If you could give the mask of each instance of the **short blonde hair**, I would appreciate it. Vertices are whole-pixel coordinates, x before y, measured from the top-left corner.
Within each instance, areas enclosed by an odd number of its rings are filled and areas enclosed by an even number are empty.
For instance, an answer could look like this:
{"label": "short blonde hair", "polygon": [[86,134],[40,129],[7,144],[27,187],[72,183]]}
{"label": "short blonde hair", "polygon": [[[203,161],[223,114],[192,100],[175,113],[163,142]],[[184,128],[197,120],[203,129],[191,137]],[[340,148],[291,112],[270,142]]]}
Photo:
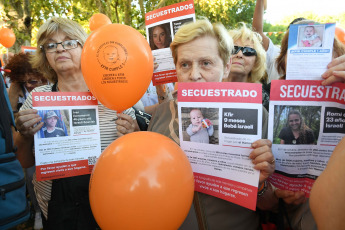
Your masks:
{"label": "short blonde hair", "polygon": [[211,24],[208,20],[204,19],[202,20],[198,20],[195,22],[187,23],[180,27],[175,35],[174,39],[171,44],[170,47],[175,65],[176,65],[178,57],[177,56],[177,50],[180,45],[187,43],[201,37],[207,36],[214,37],[218,42],[218,51],[219,55],[223,62],[224,66],[229,62],[233,48],[233,42],[231,38],[228,34],[227,31],[221,23]]}
{"label": "short blonde hair", "polygon": [[83,46],[87,38],[87,34],[81,26],[77,23],[69,19],[57,17],[52,17],[40,27],[37,36],[37,49],[31,61],[33,68],[35,68],[40,72],[52,83],[57,83],[57,75],[55,71],[50,67],[44,51],[40,47],[44,45],[54,34],[60,31],[66,33],[66,35],[72,39],[77,39]]}
{"label": "short blonde hair", "polygon": [[[250,29],[243,23],[242,22],[242,27],[238,29],[230,30],[229,33],[233,40],[235,41],[240,40],[244,43],[249,40],[251,42],[253,42],[253,47],[256,51],[257,55],[256,58],[255,63],[248,77],[247,82],[253,83],[258,82],[263,78],[266,68],[266,53],[262,45],[262,39],[261,35],[255,32]],[[230,72],[231,74],[231,70],[230,68]]]}

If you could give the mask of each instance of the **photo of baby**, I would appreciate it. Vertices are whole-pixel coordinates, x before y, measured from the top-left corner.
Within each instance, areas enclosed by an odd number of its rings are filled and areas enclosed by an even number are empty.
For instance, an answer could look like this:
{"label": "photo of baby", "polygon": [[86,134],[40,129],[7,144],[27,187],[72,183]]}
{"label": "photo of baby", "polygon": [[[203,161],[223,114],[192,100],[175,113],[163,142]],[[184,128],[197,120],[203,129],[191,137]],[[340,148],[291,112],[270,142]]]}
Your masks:
{"label": "photo of baby", "polygon": [[320,31],[321,31],[323,35],[323,27],[317,27],[312,25],[308,25],[300,28],[301,39],[300,40],[300,47],[322,47],[322,39]]}
{"label": "photo of baby", "polygon": [[192,109],[190,113],[191,124],[189,126],[186,131],[190,137],[190,141],[194,142],[205,143],[209,143],[209,136],[212,136],[214,132],[213,126],[209,119],[204,119],[203,115],[199,109]]}
{"label": "photo of baby", "polygon": [[210,108],[182,108],[183,126],[183,140],[188,141],[200,143],[213,144],[218,144],[218,109]]}

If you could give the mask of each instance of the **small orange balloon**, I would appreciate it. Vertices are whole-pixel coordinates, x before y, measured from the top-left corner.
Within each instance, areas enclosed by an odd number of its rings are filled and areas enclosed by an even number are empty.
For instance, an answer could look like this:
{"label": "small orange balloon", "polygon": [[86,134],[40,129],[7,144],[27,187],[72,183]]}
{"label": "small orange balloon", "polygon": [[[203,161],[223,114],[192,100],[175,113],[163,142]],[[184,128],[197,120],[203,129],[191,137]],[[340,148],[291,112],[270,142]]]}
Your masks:
{"label": "small orange balloon", "polygon": [[91,31],[93,31],[105,25],[111,24],[111,21],[108,16],[105,15],[101,13],[96,13],[90,18],[89,23],[89,27]]}
{"label": "small orange balloon", "polygon": [[192,169],[187,157],[180,147],[174,142],[168,138],[160,134],[151,132],[135,132],[121,137],[115,141],[105,149],[99,158],[93,170],[90,181],[90,188],[89,193],[91,208],[94,216],[101,229],[105,230],[109,229],[158,230],[176,230],[182,224],[188,213],[192,203],[194,191],[194,181]]}
{"label": "small orange balloon", "polygon": [[337,27],[336,27],[335,32],[335,34],[339,41],[343,43],[344,45],[345,43],[345,30],[343,28]]}
{"label": "small orange balloon", "polygon": [[151,81],[153,72],[153,59],[152,52],[148,43],[142,34],[131,27],[120,24],[110,24],[102,27],[95,31],[87,38],[82,51],[81,64],[82,71],[85,81],[93,95],[105,106],[113,110],[122,111],[131,107],[137,103],[146,91]]}
{"label": "small orange balloon", "polygon": [[16,40],[16,37],[12,30],[8,28],[4,28],[0,29],[0,42],[4,47],[9,48],[13,46]]}

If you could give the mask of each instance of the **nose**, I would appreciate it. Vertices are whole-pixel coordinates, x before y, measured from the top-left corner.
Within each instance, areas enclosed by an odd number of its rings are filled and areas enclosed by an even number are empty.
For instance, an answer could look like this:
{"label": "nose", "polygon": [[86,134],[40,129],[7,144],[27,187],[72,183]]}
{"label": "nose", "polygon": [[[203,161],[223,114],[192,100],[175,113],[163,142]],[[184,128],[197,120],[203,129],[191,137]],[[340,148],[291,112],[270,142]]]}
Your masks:
{"label": "nose", "polygon": [[158,39],[160,43],[162,39],[160,35],[158,38]]}
{"label": "nose", "polygon": [[236,54],[234,55],[237,57],[243,57],[243,55],[242,50],[238,50],[240,51]]}
{"label": "nose", "polygon": [[193,65],[191,69],[190,76],[191,77],[189,77],[191,81],[196,81],[194,82],[201,80],[202,78],[200,71],[200,69],[198,65]]}
{"label": "nose", "polygon": [[56,51],[57,52],[61,52],[65,51],[64,46],[63,48],[62,44],[57,44]]}

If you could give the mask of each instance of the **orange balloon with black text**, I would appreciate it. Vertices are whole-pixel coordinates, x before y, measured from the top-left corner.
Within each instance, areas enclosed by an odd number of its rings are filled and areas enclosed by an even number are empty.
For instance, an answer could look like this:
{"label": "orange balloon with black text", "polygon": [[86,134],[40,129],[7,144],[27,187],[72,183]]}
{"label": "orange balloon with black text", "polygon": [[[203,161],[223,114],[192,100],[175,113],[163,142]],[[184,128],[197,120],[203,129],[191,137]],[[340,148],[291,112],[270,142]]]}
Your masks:
{"label": "orange balloon with black text", "polygon": [[13,46],[16,40],[16,37],[14,33],[11,29],[7,28],[3,28],[1,29],[0,30],[0,42],[4,47],[9,48]]}
{"label": "orange balloon with black text", "polygon": [[105,15],[101,13],[96,13],[90,18],[89,23],[89,27],[91,31],[93,31],[105,25],[111,24],[112,23],[108,16]]}
{"label": "orange balloon with black text", "polygon": [[180,147],[174,142],[168,138],[160,134],[151,132],[134,132],[121,137],[108,146],[100,156],[93,170],[90,181],[89,195],[92,212],[99,226],[104,230],[112,229],[155,230],[174,230],[178,229],[185,219],[190,209],[192,203],[194,191],[194,181],[192,169],[187,157]]}
{"label": "orange balloon with black text", "polygon": [[131,107],[138,102],[146,91],[151,81],[153,72],[153,59],[152,52],[148,44],[143,35],[133,28],[126,25],[118,24],[112,24],[103,26],[92,33],[87,39],[84,45],[81,58],[81,65],[82,71],[85,81],[93,95],[105,106],[113,110],[122,111]]}
{"label": "orange balloon with black text", "polygon": [[337,27],[336,27],[335,32],[335,34],[339,41],[343,43],[344,45],[345,43],[345,30],[343,28]]}

